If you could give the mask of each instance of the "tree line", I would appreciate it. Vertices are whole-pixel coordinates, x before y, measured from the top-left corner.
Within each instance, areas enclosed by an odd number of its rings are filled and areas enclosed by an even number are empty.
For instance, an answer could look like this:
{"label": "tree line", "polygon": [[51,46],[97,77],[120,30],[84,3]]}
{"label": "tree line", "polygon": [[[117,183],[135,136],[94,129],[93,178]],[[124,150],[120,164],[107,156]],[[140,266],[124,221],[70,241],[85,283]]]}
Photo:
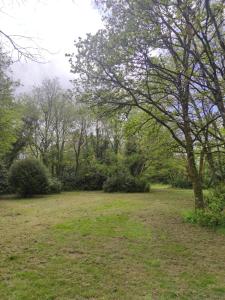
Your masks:
{"label": "tree line", "polygon": [[[0,102],[8,105],[2,106],[0,110],[5,117],[0,120],[2,125],[0,157],[0,193],[10,192],[7,182],[7,174],[14,162],[26,158],[35,158],[43,163],[52,177],[60,181],[64,190],[84,189],[89,190],[100,190],[108,177],[118,177],[113,180],[119,182],[127,180],[121,189],[132,189],[134,184],[134,178],[142,178],[146,182],[160,182],[169,183],[183,187],[190,187],[190,182],[187,174],[184,155],[171,138],[167,131],[159,124],[138,110],[128,111],[114,111],[109,113],[103,109],[96,107],[90,107],[79,101],[72,91],[65,90],[60,86],[59,79],[45,79],[40,85],[35,87],[28,93],[14,96],[15,83],[8,79],[7,84],[4,88],[7,96],[3,95]],[[120,189],[118,185],[114,183],[114,190]]]}

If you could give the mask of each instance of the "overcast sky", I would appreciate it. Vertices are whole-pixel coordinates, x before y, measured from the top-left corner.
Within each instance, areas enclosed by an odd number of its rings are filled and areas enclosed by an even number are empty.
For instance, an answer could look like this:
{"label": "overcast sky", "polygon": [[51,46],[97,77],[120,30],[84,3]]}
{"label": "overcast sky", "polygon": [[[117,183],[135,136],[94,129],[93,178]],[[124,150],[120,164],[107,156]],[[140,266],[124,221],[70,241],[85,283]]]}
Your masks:
{"label": "overcast sky", "polygon": [[[72,53],[75,49],[74,42],[79,36],[83,37],[89,32],[93,33],[103,26],[98,12],[91,3],[91,0],[25,0],[21,1],[11,0],[0,0],[1,8],[0,29],[8,34],[29,36],[33,37],[33,41],[38,44],[41,48],[47,49],[50,53],[42,52],[45,58],[48,63],[42,64],[21,61],[13,64],[13,68],[14,78],[19,78],[24,87],[19,90],[29,90],[31,86],[39,84],[45,77],[59,77],[63,86],[68,87],[68,82],[72,75],[69,71],[70,67],[68,62],[68,58],[65,57],[65,53]],[[27,41],[19,40],[20,44],[28,43]],[[35,46],[33,42],[31,46]]]}

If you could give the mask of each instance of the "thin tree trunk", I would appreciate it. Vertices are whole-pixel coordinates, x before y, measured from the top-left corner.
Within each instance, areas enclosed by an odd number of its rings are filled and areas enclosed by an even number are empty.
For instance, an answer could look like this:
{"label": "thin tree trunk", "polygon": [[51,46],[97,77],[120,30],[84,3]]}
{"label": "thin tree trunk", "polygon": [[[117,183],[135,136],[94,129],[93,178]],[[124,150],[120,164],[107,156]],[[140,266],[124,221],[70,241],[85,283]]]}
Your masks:
{"label": "thin tree trunk", "polygon": [[201,153],[200,154],[199,170],[199,175],[201,179],[202,182],[203,180],[204,171],[205,155],[205,149],[202,149]]}

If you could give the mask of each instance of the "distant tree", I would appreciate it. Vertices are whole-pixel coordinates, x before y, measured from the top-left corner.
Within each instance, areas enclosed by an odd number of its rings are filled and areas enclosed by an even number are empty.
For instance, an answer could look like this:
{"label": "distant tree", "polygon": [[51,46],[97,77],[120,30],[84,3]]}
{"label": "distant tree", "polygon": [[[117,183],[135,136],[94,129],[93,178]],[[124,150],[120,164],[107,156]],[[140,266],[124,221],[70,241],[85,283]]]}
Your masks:
{"label": "distant tree", "polygon": [[18,115],[16,112],[16,107],[17,107],[13,98],[13,91],[16,85],[11,79],[9,75],[11,62],[9,58],[3,53],[0,48],[0,158],[4,156],[8,152],[16,138],[15,131],[18,125],[19,119]]}
{"label": "distant tree", "polygon": [[50,168],[54,176],[60,177],[62,172],[63,164],[63,160],[65,145],[68,141],[71,133],[75,116],[74,111],[74,105],[69,96],[61,87],[57,79],[50,80],[46,79],[40,86],[34,88],[30,94],[24,96],[22,101],[25,108],[24,119],[26,122],[30,122],[30,132],[28,142],[32,155],[37,158],[40,157],[44,164]]}
{"label": "distant tree", "polygon": [[53,133],[52,150],[55,154],[56,157],[55,162],[56,171],[55,174],[59,179],[62,175],[63,169],[64,153],[66,145],[69,141],[73,126],[76,116],[75,105],[71,101],[67,93],[61,91],[60,95],[55,100],[53,104],[53,128],[52,126]]}

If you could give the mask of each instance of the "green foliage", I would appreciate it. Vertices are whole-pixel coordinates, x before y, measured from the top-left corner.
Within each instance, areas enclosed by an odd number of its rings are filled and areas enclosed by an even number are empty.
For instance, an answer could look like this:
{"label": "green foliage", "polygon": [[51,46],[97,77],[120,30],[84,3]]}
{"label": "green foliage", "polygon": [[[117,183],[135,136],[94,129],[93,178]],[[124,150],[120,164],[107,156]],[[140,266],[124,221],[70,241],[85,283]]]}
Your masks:
{"label": "green foliage", "polygon": [[172,173],[174,174],[170,174],[169,183],[173,186],[171,187],[180,188],[192,188],[192,184],[190,180],[187,175],[182,172],[176,172],[176,171]]}
{"label": "green foliage", "polygon": [[9,174],[9,181],[12,189],[20,195],[26,197],[31,196],[37,194],[45,194],[48,192],[49,186],[48,172],[44,166],[40,161],[33,159],[25,159],[23,160],[17,161],[11,166]]}
{"label": "green foliage", "polygon": [[75,189],[80,190],[101,190],[104,182],[106,179],[105,175],[100,173],[101,172],[95,172],[91,171],[86,174],[82,175],[76,177],[75,182]]}
{"label": "green foliage", "polygon": [[104,167],[99,164],[100,165],[86,166],[82,169],[76,174],[74,168],[67,168],[64,172],[63,176],[62,177],[63,190],[71,191],[74,190],[101,190],[104,182],[106,178]]}
{"label": "green foliage", "polygon": [[12,144],[15,140],[16,138],[15,131],[16,115],[12,107],[5,107],[0,98],[0,136],[1,140],[0,147],[0,157],[3,157],[10,149]]}
{"label": "green foliage", "polygon": [[198,209],[198,210],[190,212],[185,213],[184,216],[184,220],[188,222],[189,223],[202,225],[201,226],[213,227],[224,224],[225,220],[225,219],[219,212],[215,212],[210,210],[204,210]]}
{"label": "green foliage", "polygon": [[9,76],[10,70],[11,61],[0,47],[0,158],[4,156],[10,149],[12,144],[16,138],[16,131],[19,122],[17,106],[13,98],[13,90],[16,85]]}
{"label": "green foliage", "polygon": [[149,178],[150,182],[164,183],[169,184],[171,183],[171,178],[176,176],[177,173],[185,173],[186,169],[186,162],[181,155],[176,155],[174,152],[178,150],[178,146],[176,143],[171,137],[168,131],[143,112],[133,109],[130,114],[125,126],[124,133],[126,137],[126,149],[125,161],[130,170],[131,174],[136,176],[142,174],[143,174]]}
{"label": "green foliage", "polygon": [[76,189],[75,184],[76,180],[75,169],[72,167],[65,167],[64,170],[62,177],[61,175],[62,189],[65,191],[71,191]]}
{"label": "green foliage", "polygon": [[205,196],[205,206],[206,206],[204,210],[197,210],[194,212],[189,212],[184,215],[184,219],[189,223],[198,224],[202,226],[206,226],[213,227],[220,225],[225,225],[225,215],[224,211],[225,205],[225,185],[219,185],[209,192],[209,194]]}
{"label": "green foliage", "polygon": [[125,154],[124,163],[129,170],[130,174],[135,177],[140,175],[142,173],[146,160],[147,160],[145,154],[144,156],[144,151],[141,151],[140,145],[138,145],[137,141],[136,136],[131,136],[127,141],[125,147]]}
{"label": "green foliage", "polygon": [[143,178],[141,178],[135,177],[127,173],[122,172],[118,173],[117,173],[112,176],[107,178],[107,179],[103,185],[103,188],[104,192],[125,192],[129,193],[142,192],[149,192],[149,183]]}
{"label": "green foliage", "polygon": [[62,191],[62,184],[58,179],[53,177],[54,178],[49,178],[49,185],[48,190],[50,194],[54,194],[59,193]]}
{"label": "green foliage", "polygon": [[214,189],[210,190],[208,195],[206,195],[205,200],[206,207],[210,210],[217,213],[221,213],[224,210],[225,206],[225,184],[218,184]]}
{"label": "green foliage", "polygon": [[8,171],[4,164],[2,162],[0,165],[0,194],[5,194],[11,191],[10,190],[10,189],[8,181]]}

